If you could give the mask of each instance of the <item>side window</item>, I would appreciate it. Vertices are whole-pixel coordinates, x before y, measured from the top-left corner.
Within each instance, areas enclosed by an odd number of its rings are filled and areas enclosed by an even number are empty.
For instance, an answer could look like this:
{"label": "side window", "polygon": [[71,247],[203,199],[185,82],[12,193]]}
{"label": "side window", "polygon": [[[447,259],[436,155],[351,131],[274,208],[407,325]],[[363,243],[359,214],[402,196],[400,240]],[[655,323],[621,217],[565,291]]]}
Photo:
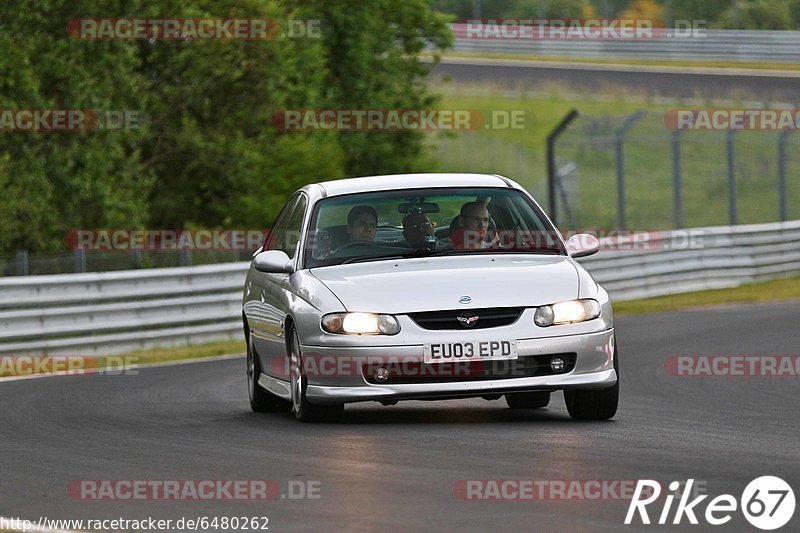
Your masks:
{"label": "side window", "polygon": [[272,229],[267,249],[270,250],[283,250],[290,258],[294,258],[296,250],[302,231],[302,225],[307,203],[305,195],[299,194],[288,202],[282,211]]}
{"label": "side window", "polygon": [[282,241],[287,219],[293,211],[297,201],[297,197],[292,197],[285,204],[271,228],[268,236],[264,245],[264,250],[268,250],[283,249],[276,244]]}
{"label": "side window", "polygon": [[300,194],[292,212],[287,219],[283,239],[282,246],[278,249],[282,249],[292,260],[294,258],[297,250],[297,246],[302,236],[302,226],[307,204],[307,200],[304,194]]}

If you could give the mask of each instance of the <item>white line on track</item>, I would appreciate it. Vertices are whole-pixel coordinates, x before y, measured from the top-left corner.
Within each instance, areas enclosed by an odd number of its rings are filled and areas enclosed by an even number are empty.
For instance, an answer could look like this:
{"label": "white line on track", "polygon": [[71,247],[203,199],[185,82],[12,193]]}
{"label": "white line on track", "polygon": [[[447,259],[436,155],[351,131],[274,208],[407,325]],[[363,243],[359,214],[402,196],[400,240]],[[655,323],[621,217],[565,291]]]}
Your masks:
{"label": "white line on track", "polygon": [[88,371],[84,370],[57,372],[5,377],[0,378],[0,383],[12,381],[17,381],[76,375],[101,375],[107,370],[115,374],[119,374],[127,370],[184,365],[190,364],[211,362],[232,359],[243,358],[245,354],[230,354],[228,355],[212,356],[206,357],[154,363],[136,364],[105,369],[100,369]]}

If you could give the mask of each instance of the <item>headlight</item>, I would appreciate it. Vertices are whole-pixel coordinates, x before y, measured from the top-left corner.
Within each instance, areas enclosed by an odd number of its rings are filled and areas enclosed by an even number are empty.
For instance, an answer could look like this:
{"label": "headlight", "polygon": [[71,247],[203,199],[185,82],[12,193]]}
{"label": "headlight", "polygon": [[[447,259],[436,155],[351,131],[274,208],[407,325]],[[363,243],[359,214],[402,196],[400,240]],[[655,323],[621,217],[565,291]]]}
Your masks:
{"label": "headlight", "polygon": [[326,315],[322,318],[321,325],[323,330],[329,333],[344,334],[375,334],[394,335],[400,332],[400,327],[399,323],[395,317],[391,315],[354,312],[356,313],[335,313]]}
{"label": "headlight", "polygon": [[600,314],[600,305],[597,301],[590,299],[567,301],[549,305],[542,306],[536,309],[534,316],[534,322],[541,327],[547,327],[552,325],[576,323],[585,321],[597,318]]}

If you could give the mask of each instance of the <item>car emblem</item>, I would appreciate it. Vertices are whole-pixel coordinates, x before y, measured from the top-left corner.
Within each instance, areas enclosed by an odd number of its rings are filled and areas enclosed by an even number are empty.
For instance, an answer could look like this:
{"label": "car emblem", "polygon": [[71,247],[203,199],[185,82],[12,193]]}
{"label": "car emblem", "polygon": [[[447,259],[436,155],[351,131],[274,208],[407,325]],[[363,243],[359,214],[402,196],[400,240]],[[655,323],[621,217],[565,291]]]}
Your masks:
{"label": "car emblem", "polygon": [[466,328],[470,328],[474,326],[477,322],[479,318],[479,315],[474,315],[468,312],[466,312],[456,317],[462,326]]}
{"label": "car emblem", "polygon": [[459,300],[460,303],[463,304],[467,304],[471,303],[472,299],[470,296],[462,296]]}

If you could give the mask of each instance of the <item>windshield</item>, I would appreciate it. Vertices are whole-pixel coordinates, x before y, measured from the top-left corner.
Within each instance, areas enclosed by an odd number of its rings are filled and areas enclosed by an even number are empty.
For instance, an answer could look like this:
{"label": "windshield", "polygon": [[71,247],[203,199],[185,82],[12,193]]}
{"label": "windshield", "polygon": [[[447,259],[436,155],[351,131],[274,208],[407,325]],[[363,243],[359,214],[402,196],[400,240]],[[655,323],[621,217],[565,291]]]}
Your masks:
{"label": "windshield", "polygon": [[323,199],[316,204],[311,220],[305,250],[305,266],[309,268],[347,263],[421,256],[482,253],[525,253],[566,254],[561,241],[538,208],[521,191],[505,188],[440,188],[427,190],[418,189],[361,193]]}

